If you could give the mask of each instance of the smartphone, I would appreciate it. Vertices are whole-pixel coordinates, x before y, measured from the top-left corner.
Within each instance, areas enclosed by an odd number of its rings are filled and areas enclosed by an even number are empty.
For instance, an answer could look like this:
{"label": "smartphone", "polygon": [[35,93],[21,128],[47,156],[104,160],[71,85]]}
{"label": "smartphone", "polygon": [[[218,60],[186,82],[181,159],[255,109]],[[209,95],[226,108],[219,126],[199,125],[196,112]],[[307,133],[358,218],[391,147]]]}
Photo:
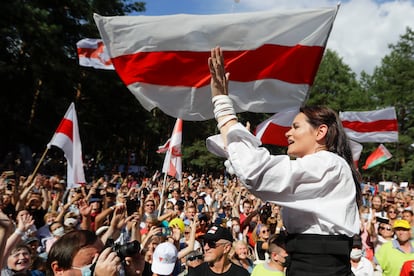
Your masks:
{"label": "smartphone", "polygon": [[139,203],[140,202],[135,199],[128,199],[126,202],[127,215],[130,216],[134,213],[138,211]]}

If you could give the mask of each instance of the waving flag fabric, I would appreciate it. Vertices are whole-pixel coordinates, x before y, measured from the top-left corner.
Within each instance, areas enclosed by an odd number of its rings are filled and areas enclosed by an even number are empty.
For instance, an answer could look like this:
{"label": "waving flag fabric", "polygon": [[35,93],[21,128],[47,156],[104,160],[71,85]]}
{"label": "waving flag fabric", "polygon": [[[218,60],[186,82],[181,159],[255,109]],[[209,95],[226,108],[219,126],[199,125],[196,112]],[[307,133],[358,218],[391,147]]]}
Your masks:
{"label": "waving flag fabric", "polygon": [[114,68],[103,42],[101,39],[96,39],[86,38],[77,42],[77,50],[79,61],[80,66],[92,67],[99,69],[114,70]]}
{"label": "waving flag fabric", "polygon": [[171,139],[168,139],[166,143],[163,145],[159,146],[157,151],[155,152],[159,153],[163,153],[167,152],[169,148],[170,142]]}
{"label": "waving flag fabric", "polygon": [[388,150],[383,144],[380,144],[378,148],[373,152],[369,155],[363,167],[364,170],[371,168],[380,164],[384,162],[392,157],[392,155]]}
{"label": "waving flag fabric", "polygon": [[218,45],[223,49],[226,68],[230,75],[230,90],[236,112],[244,111],[273,113],[287,108],[301,105],[307,97],[309,88],[313,83],[337,11],[336,7],[332,8],[281,12],[273,11],[234,14],[200,15],[181,14],[164,16],[125,16],[105,17],[95,14],[95,21],[116,70],[123,82],[147,110],[158,107],[168,115],[186,120],[206,120],[214,117],[210,89],[210,73],[206,62],[210,54],[210,49]]}
{"label": "waving flag fabric", "polygon": [[350,146],[354,163],[356,168],[358,168],[359,159],[362,151],[363,147],[362,145],[352,140],[349,140],[350,144]]}
{"label": "waving flag fabric", "polygon": [[181,151],[182,135],[182,131],[183,119],[177,119],[174,128],[171,138],[169,140],[169,146],[166,152],[165,160],[164,160],[162,172],[179,180],[181,180],[182,176],[182,162]]}
{"label": "waving flag fabric", "polygon": [[348,137],[353,140],[359,142],[376,142],[380,143],[387,142],[398,142],[398,125],[396,113],[394,106],[384,109],[372,111],[354,112],[351,111],[347,112],[340,112],[339,115]]}
{"label": "waving flag fabric", "polygon": [[80,184],[85,183],[85,179],[83,167],[82,154],[82,149],[78,127],[77,117],[74,103],[71,104],[54,134],[51,140],[48,144],[47,147],[55,146],[62,149],[67,160],[67,187],[68,189],[79,186]]}
{"label": "waving flag fabric", "polygon": [[299,108],[289,110],[280,112],[275,114],[271,117],[258,125],[255,130],[255,136],[259,138],[263,144],[269,144],[281,146],[288,146],[287,139],[285,135],[288,130],[290,129],[295,116],[299,113]]}

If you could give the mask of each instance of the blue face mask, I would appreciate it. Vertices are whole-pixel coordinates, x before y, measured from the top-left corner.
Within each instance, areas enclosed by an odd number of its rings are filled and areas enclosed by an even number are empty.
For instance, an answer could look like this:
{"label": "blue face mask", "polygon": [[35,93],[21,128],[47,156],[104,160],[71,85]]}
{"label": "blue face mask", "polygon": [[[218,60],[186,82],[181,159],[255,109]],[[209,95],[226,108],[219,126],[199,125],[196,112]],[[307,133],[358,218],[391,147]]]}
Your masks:
{"label": "blue face mask", "polygon": [[90,265],[86,265],[81,267],[74,267],[72,266],[73,269],[76,269],[81,271],[82,275],[83,276],[92,276],[93,272],[92,274],[92,268],[93,264],[88,264]]}

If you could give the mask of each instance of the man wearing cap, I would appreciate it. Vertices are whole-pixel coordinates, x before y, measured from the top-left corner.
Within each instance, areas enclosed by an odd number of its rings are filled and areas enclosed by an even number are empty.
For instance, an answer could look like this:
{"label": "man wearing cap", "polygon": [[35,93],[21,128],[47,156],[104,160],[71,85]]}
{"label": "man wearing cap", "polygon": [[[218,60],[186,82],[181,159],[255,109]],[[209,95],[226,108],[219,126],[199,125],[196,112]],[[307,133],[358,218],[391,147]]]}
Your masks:
{"label": "man wearing cap", "polygon": [[402,267],[405,261],[414,259],[414,244],[411,240],[411,227],[409,223],[405,220],[395,220],[393,227],[396,237],[396,238],[389,242],[383,244],[380,248],[375,255],[375,260],[380,266],[383,271],[383,276],[390,276],[399,275]]}
{"label": "man wearing cap", "polygon": [[177,263],[178,253],[176,246],[172,243],[167,241],[157,245],[153,254],[152,259],[151,271],[153,272],[153,275],[163,275],[167,276],[172,274]]}
{"label": "man wearing cap", "polygon": [[188,276],[209,276],[225,274],[228,276],[250,276],[249,272],[243,268],[232,263],[229,259],[229,253],[232,247],[233,238],[231,232],[226,228],[220,226],[214,225],[208,229],[203,239],[204,247],[204,263],[194,268],[189,268]]}

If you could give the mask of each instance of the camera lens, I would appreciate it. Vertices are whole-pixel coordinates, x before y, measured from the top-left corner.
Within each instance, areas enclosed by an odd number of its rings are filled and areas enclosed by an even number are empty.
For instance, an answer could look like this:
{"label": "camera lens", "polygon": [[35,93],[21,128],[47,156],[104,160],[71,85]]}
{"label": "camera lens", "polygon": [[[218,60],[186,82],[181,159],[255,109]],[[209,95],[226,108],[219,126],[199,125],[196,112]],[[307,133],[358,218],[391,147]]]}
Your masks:
{"label": "camera lens", "polygon": [[122,245],[119,245],[117,249],[115,250],[118,256],[122,259],[126,258],[124,257],[129,257],[134,255],[140,251],[140,245],[138,241],[132,241]]}

